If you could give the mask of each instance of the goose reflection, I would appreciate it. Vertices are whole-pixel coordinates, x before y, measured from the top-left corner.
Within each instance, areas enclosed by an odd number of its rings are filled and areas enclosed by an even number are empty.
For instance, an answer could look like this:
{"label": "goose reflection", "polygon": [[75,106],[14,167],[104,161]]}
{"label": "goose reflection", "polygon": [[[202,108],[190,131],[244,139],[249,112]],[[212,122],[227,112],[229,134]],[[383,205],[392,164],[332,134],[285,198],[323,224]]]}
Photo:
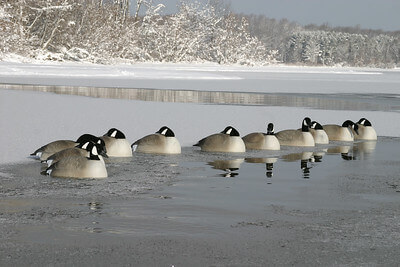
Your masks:
{"label": "goose reflection", "polygon": [[356,159],[362,160],[367,159],[370,155],[374,153],[376,147],[377,141],[361,141],[363,142],[358,142],[354,144],[353,149],[353,154]]}
{"label": "goose reflection", "polygon": [[345,160],[364,160],[368,158],[374,151],[375,150],[377,141],[361,141],[363,142],[358,142],[353,144],[352,146],[346,145],[342,145],[334,147],[328,148],[328,153],[331,154],[340,154],[342,159]]}
{"label": "goose reflection", "polygon": [[[96,213],[101,214],[103,210],[103,203],[101,202],[96,201],[92,201],[88,203],[87,204],[87,205],[90,211]],[[104,230],[100,227],[96,227],[99,223],[97,221],[93,221],[92,223],[93,227],[87,227],[84,229],[88,232],[93,233],[102,233],[103,231]]]}
{"label": "goose reflection", "polygon": [[302,171],[304,180],[305,179],[309,179],[310,177],[310,169],[313,167],[309,165],[309,161],[310,162],[314,161],[313,154],[314,156],[314,152],[310,152],[306,151],[305,152],[295,153],[293,153],[285,155],[282,156],[282,159],[288,162],[291,162],[300,161],[300,167]]}
{"label": "goose reflection", "polygon": [[327,149],[323,149],[323,150],[313,152],[313,156],[309,159],[313,162],[322,162],[322,160],[323,156],[327,153]]}
{"label": "goose reflection", "polygon": [[224,160],[216,160],[206,163],[211,166],[212,166],[213,169],[217,169],[222,170],[226,173],[224,173],[219,176],[226,177],[234,177],[238,175],[239,175],[239,173],[235,171],[239,170],[240,166],[244,161],[243,157],[238,159]]}
{"label": "goose reflection", "polygon": [[89,202],[88,205],[88,206],[90,210],[98,212],[102,210],[103,208],[103,203],[95,201],[91,201],[93,202]]}
{"label": "goose reflection", "polygon": [[[258,163],[265,164],[266,166],[266,174],[267,178],[272,178],[273,174],[273,170],[274,164],[275,163],[277,162],[278,158],[274,157],[270,157],[268,158],[246,158],[245,161],[249,163]],[[268,184],[271,184],[271,180],[268,180]]]}

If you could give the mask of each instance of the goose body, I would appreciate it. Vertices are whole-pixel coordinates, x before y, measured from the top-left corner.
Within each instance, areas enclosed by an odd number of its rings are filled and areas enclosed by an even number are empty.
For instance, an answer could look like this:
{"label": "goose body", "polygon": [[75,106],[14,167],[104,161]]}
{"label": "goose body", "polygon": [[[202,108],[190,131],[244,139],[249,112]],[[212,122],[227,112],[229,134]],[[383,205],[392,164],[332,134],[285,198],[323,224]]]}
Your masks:
{"label": "goose body", "polygon": [[303,120],[302,124],[302,128],[297,130],[293,129],[285,130],[276,133],[276,137],[277,137],[280,143],[280,145],[287,146],[297,146],[310,147],[315,146],[315,142],[313,137],[311,133],[309,131],[309,127],[311,123],[311,120],[307,117]]}
{"label": "goose body", "polygon": [[269,123],[267,129],[267,133],[263,133],[259,132],[251,133],[243,137],[243,140],[245,144],[246,149],[263,150],[280,150],[280,144],[277,138],[274,133],[274,127],[272,123]]}
{"label": "goose body", "polygon": [[76,141],[70,140],[60,140],[54,141],[45,145],[41,147],[31,154],[31,156],[35,156],[39,158],[42,162],[46,160],[52,155],[56,153],[65,149],[72,148],[80,144],[80,143],[84,143],[88,141],[96,142],[97,143],[101,143],[101,142],[98,137],[95,136],[90,134],[84,134],[79,137]]}
{"label": "goose body", "polygon": [[312,135],[314,139],[315,144],[329,144],[329,138],[322,125],[315,121],[313,121],[309,130]]}
{"label": "goose body", "polygon": [[181,146],[173,131],[169,128],[163,125],[160,130],[153,134],[148,135],[136,141],[132,145],[132,149],[136,152],[148,153],[153,154],[181,154]]}
{"label": "goose body", "polygon": [[90,150],[89,157],[78,155],[71,155],[62,158],[58,161],[54,163],[46,169],[46,174],[51,175],[52,177],[75,178],[105,178],[108,176],[106,168],[104,162],[98,154],[97,149],[95,145],[93,145]]}
{"label": "goose body", "polygon": [[211,152],[245,152],[245,145],[238,131],[232,127],[228,125],[221,133],[213,134],[202,139],[197,143],[193,146],[199,146],[202,151]]}
{"label": "goose body", "polygon": [[356,140],[377,140],[377,134],[371,123],[367,119],[363,118],[357,122],[358,129],[358,133],[357,133],[352,129],[355,141]]}
{"label": "goose body", "polygon": [[331,124],[323,125],[323,128],[327,134],[330,141],[339,141],[350,142],[354,141],[354,137],[352,132],[352,128],[354,131],[358,131],[358,126],[353,123],[352,121],[348,120],[341,125]]}
{"label": "goose body", "polygon": [[52,155],[62,150],[75,147],[78,143],[74,141],[70,140],[58,140],[49,143],[41,147],[31,154],[31,156],[36,156],[42,161],[46,160]]}
{"label": "goose body", "polygon": [[[72,148],[65,149],[54,154],[47,158],[48,159],[42,162],[47,163],[48,167],[57,162],[63,158],[72,157],[88,157],[90,156],[90,152],[91,146],[89,146],[90,141],[88,142],[82,143]],[[106,153],[104,152],[104,148],[102,148],[102,145],[94,143],[97,147],[98,152],[100,152],[99,154],[101,155],[100,160],[104,162],[103,156],[104,157],[108,157]]]}
{"label": "goose body", "polygon": [[112,128],[104,135],[100,137],[105,143],[105,146],[107,151],[107,155],[110,157],[132,157],[132,150],[130,144],[123,133],[119,130],[115,128]]}

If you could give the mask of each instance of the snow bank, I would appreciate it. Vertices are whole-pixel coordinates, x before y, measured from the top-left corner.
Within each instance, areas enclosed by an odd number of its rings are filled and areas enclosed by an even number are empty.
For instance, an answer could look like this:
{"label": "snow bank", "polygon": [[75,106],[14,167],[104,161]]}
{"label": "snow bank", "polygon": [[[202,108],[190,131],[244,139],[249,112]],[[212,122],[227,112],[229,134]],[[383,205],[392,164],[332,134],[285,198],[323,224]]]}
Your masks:
{"label": "snow bank", "polygon": [[78,86],[92,86],[134,88],[169,89],[212,91],[230,91],[276,93],[320,93],[324,94],[341,93],[397,93],[400,83],[400,72],[396,70],[389,70],[358,68],[324,67],[267,66],[263,67],[223,66],[212,64],[154,64],[114,65],[103,65],[72,63],[43,63],[27,64],[15,62],[0,62],[0,83],[35,84]]}

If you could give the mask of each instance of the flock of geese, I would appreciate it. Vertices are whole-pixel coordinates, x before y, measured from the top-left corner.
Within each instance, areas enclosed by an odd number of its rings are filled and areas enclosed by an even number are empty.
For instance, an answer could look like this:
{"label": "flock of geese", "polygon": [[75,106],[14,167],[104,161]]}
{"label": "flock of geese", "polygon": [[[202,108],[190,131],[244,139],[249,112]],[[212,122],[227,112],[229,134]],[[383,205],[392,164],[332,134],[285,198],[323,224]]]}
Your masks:
{"label": "flock of geese", "polygon": [[[89,134],[84,134],[75,141],[71,140],[58,140],[42,146],[30,155],[48,165],[41,174],[57,177],[80,178],[106,178],[108,174],[103,157],[132,157],[133,151],[137,152],[157,154],[181,154],[181,146],[173,131],[164,125],[156,133],[148,135],[130,144],[123,133],[114,127],[102,136],[96,136]],[[317,144],[327,144],[331,141],[351,142],[355,140],[377,140],[377,135],[375,130],[367,119],[363,118],[356,123],[347,120],[341,125],[332,124],[322,125],[307,117],[302,120],[301,128],[285,130],[275,133],[273,123],[268,124],[266,133],[259,132],[251,133],[241,138],[239,132],[231,126],[226,127],[223,131],[203,138],[194,145],[200,147],[201,151],[212,152],[224,152],[228,153],[243,152],[247,150],[280,150],[280,146],[292,146],[311,147]]]}

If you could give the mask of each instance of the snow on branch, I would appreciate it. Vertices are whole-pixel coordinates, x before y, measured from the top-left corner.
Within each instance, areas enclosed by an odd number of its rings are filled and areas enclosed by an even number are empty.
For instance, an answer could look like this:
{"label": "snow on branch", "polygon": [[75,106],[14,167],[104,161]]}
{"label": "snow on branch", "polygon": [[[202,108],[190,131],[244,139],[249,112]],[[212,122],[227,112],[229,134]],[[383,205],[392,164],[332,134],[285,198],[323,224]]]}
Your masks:
{"label": "snow on branch", "polygon": [[44,11],[49,12],[47,11],[64,10],[71,10],[73,6],[71,5],[62,5],[58,6],[51,6],[38,8],[30,6],[27,7],[33,10],[42,12]]}

